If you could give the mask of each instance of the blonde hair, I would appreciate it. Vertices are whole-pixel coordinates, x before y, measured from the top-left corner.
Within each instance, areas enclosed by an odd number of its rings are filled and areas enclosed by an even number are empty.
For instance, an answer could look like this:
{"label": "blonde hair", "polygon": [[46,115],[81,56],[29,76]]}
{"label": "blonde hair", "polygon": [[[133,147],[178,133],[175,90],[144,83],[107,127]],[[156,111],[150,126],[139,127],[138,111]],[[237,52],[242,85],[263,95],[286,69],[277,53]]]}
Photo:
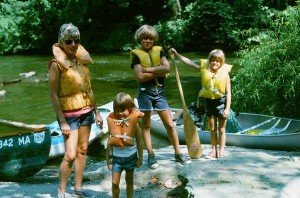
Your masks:
{"label": "blonde hair", "polygon": [[116,114],[116,111],[123,111],[127,109],[129,110],[129,112],[136,108],[134,101],[129,94],[122,92],[118,94],[117,94],[113,102],[113,109]]}
{"label": "blonde hair", "polygon": [[137,42],[140,43],[142,39],[142,38],[147,37],[151,38],[156,42],[158,39],[158,34],[155,28],[152,26],[146,24],[140,27],[140,28],[136,30],[134,37]]}
{"label": "blonde hair", "polygon": [[80,33],[78,27],[75,26],[71,23],[66,23],[68,24],[63,24],[60,28],[58,35],[58,42],[61,46],[63,44],[64,40],[66,40],[70,38],[76,38],[80,39]]}
{"label": "blonde hair", "polygon": [[216,50],[213,50],[209,53],[208,58],[208,63],[209,63],[214,59],[216,59],[220,61],[221,65],[222,66],[225,62],[225,56],[223,51],[219,49],[214,49]]}

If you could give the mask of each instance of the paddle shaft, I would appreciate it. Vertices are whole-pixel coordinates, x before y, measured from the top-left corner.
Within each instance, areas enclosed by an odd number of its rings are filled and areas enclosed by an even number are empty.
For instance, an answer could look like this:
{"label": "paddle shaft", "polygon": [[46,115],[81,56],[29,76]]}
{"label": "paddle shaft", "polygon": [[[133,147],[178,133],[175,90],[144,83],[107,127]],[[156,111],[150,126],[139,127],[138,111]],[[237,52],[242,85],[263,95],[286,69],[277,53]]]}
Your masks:
{"label": "paddle shaft", "polygon": [[174,65],[175,70],[175,74],[178,86],[181,99],[183,107],[183,111],[184,129],[186,142],[189,156],[194,159],[200,158],[202,155],[202,150],[200,140],[197,131],[196,127],[192,118],[190,115],[185,102],[183,91],[181,83],[177,66],[175,62],[174,55],[173,56],[171,55],[173,65]]}

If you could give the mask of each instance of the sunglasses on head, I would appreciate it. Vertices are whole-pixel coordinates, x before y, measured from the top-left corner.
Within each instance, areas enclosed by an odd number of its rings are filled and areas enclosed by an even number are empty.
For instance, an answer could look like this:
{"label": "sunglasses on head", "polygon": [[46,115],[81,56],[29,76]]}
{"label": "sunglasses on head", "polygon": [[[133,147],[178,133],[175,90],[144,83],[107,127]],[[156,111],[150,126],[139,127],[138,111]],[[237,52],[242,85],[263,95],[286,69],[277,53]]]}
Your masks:
{"label": "sunglasses on head", "polygon": [[71,45],[73,42],[73,40],[75,44],[79,44],[80,40],[81,39],[67,39],[69,40],[64,40],[64,43],[68,45]]}

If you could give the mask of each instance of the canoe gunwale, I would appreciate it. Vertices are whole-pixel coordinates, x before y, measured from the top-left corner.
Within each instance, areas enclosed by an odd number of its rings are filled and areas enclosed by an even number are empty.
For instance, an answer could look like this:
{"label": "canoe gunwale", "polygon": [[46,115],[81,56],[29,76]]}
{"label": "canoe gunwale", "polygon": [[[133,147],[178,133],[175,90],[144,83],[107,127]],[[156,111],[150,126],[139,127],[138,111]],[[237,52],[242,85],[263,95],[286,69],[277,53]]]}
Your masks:
{"label": "canoe gunwale", "polygon": [[0,138],[2,138],[14,136],[18,136],[32,133],[36,133],[46,131],[50,128],[46,127],[41,127],[43,128],[32,129],[28,129],[23,131],[17,132],[12,132],[1,134],[0,133]]}

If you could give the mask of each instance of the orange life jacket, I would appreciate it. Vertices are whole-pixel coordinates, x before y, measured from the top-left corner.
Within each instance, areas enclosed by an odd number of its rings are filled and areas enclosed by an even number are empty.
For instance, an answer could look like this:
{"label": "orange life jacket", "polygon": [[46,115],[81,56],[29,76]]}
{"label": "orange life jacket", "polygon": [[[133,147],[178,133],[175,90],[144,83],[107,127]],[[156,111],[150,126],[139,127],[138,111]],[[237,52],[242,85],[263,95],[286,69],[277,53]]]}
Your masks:
{"label": "orange life jacket", "polygon": [[135,142],[135,135],[137,128],[136,126],[138,122],[138,118],[143,117],[144,115],[145,114],[137,110],[132,110],[127,118],[123,119],[121,119],[117,118],[115,114],[112,111],[107,118],[108,128],[110,135],[108,142],[108,146],[115,146],[119,147],[128,146],[133,146]]}
{"label": "orange life jacket", "polygon": [[90,57],[88,52],[80,45],[79,46],[75,56],[78,63],[76,67],[68,58],[64,51],[60,48],[59,44],[53,44],[53,52],[55,59],[49,62],[48,69],[50,69],[52,62],[56,63],[60,71],[59,87],[59,91],[58,95],[61,105],[63,111],[69,111],[78,110],[84,108],[90,107],[94,105],[94,97],[93,92],[91,86],[89,69],[87,65],[89,63],[93,63],[93,61]]}

